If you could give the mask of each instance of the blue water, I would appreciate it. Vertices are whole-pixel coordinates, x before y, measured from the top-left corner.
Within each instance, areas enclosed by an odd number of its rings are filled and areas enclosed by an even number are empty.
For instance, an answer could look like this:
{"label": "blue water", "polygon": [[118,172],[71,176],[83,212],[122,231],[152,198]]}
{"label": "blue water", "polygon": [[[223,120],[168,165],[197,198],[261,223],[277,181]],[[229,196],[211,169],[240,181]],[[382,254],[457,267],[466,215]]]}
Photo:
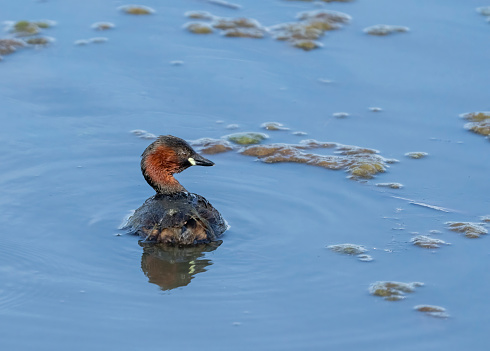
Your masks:
{"label": "blue water", "polygon": [[[324,8],[345,12],[354,17],[351,23],[321,39],[324,48],[307,53],[270,38],[260,40],[193,35],[182,29],[186,10],[206,10],[221,16],[253,17],[265,25],[293,21],[298,11],[319,9],[313,2],[241,0],[242,10],[235,10],[195,0],[143,2],[157,11],[153,16],[132,17],[116,11],[121,1],[0,1],[1,21],[51,19],[59,24],[43,32],[57,40],[48,48],[20,50],[0,62],[0,185],[2,190],[0,220],[4,229],[0,236],[0,348],[7,350],[203,349],[268,350],[382,349],[405,350],[486,350],[487,344],[490,248],[488,236],[473,240],[445,229],[445,221],[479,221],[480,216],[490,214],[489,198],[490,144],[484,137],[465,131],[459,113],[490,110],[488,73],[490,26],[475,8],[486,4],[471,0],[407,1],[374,0],[324,4]],[[117,228],[127,213],[153,194],[139,172],[139,156],[150,141],[137,138],[129,131],[141,128],[155,134],[171,134],[190,140],[206,137],[218,138],[229,133],[226,124],[240,124],[238,131],[260,131],[261,122],[278,121],[295,131],[308,132],[308,138],[378,149],[382,156],[401,160],[384,173],[365,183],[348,180],[345,173],[297,164],[265,164],[233,152],[209,156],[217,165],[209,168],[194,167],[177,176],[188,190],[205,196],[232,225],[221,245],[213,250],[185,254],[144,252],[136,237],[120,234]],[[403,301],[389,302],[368,294],[369,284],[381,280],[426,283]],[[366,263],[328,251],[324,246],[348,242],[365,245],[375,261]],[[453,244],[437,250],[425,250],[409,244],[414,231],[425,235],[431,230],[441,230],[435,236]],[[382,38],[365,35],[361,29],[379,23],[408,26],[412,31]],[[451,318],[434,319],[412,310],[418,303],[445,306]],[[269,131],[270,142],[297,143],[302,138],[283,131]],[[96,21],[113,21],[116,29],[97,33],[89,26]],[[77,46],[74,41],[101,36],[109,38],[106,43]],[[411,204],[393,195],[449,209],[445,212]],[[400,191],[375,187],[377,182],[399,182],[405,186]],[[421,161],[405,158],[405,152],[424,151],[430,155]],[[331,116],[338,111],[351,114],[343,120]],[[380,113],[367,110],[375,105],[384,109]],[[184,62],[180,67],[169,63],[177,59]],[[327,85],[318,79],[333,80]]]}

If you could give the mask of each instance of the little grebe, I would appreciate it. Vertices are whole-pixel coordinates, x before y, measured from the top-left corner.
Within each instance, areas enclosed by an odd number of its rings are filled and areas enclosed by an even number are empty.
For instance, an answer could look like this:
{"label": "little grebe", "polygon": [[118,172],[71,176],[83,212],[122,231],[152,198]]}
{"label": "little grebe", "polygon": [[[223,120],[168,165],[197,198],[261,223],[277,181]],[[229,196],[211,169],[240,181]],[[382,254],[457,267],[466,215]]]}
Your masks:
{"label": "little grebe", "polygon": [[148,241],[174,245],[192,245],[214,241],[228,228],[227,224],[219,213],[204,197],[189,192],[174,178],[173,174],[181,172],[187,168],[194,165],[205,166],[214,166],[213,162],[196,153],[188,143],[181,139],[170,135],[158,137],[156,141],[149,145],[142,155],[141,168],[144,177],[150,186],[156,190],[157,194],[147,199],[143,205],[136,210],[126,223],[125,228],[143,237]]}

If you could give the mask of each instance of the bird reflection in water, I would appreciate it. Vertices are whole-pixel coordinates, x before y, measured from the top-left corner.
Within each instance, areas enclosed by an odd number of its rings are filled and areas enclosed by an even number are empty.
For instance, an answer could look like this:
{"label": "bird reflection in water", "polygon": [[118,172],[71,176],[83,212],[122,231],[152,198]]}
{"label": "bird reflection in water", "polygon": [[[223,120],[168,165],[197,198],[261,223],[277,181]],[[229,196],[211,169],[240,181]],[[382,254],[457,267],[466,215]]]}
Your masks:
{"label": "bird reflection in water", "polygon": [[140,241],[139,245],[143,248],[143,252],[141,260],[141,269],[148,278],[149,282],[160,286],[161,290],[169,290],[188,285],[196,274],[201,273],[206,271],[208,266],[212,265],[212,260],[204,258],[206,252],[211,252],[217,249],[221,245],[222,241],[215,241],[210,243],[187,247],[169,246]]}

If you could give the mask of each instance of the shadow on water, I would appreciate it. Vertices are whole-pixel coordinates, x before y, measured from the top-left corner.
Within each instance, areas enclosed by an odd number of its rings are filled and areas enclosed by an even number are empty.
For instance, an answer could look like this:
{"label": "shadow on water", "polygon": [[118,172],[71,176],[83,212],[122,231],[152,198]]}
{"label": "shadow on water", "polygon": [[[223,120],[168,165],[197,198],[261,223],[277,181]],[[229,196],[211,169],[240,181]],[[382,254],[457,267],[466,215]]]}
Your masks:
{"label": "shadow on water", "polygon": [[140,241],[139,243],[143,250],[141,261],[141,269],[148,278],[149,282],[158,285],[163,290],[169,290],[188,285],[196,274],[207,271],[207,267],[213,264],[211,260],[204,258],[206,252],[211,252],[217,249],[221,245],[222,241],[217,241],[190,247],[169,246],[151,243],[147,243]]}

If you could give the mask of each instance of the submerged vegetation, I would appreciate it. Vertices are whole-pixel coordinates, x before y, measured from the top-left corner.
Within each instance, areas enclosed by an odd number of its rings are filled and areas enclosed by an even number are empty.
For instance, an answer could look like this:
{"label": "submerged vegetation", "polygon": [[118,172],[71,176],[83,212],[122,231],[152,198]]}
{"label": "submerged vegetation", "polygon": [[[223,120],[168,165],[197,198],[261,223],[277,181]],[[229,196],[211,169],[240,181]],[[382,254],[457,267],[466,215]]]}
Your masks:
{"label": "submerged vegetation", "polygon": [[391,301],[396,301],[401,300],[406,298],[405,293],[413,293],[416,287],[420,287],[425,284],[418,282],[407,283],[391,281],[379,281],[374,283],[370,285],[369,291],[372,295],[382,297],[386,300]]}

